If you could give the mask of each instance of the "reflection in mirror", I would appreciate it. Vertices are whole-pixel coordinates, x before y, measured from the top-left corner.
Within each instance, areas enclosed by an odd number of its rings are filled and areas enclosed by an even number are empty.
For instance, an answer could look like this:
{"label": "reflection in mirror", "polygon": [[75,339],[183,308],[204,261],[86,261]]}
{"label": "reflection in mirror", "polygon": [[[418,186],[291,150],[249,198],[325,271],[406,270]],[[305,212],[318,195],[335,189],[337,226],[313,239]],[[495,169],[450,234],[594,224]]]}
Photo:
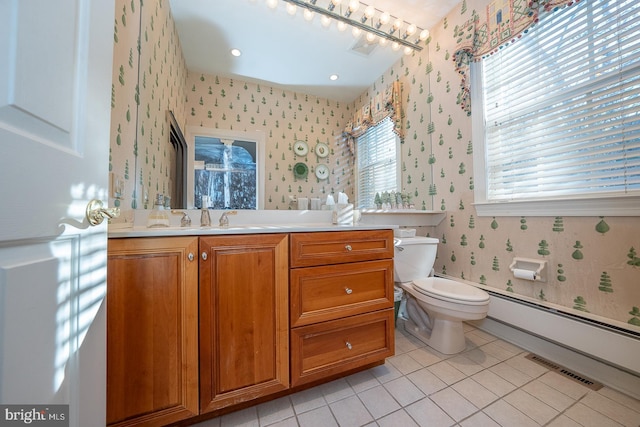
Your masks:
{"label": "reflection in mirror", "polygon": [[187,182],[185,178],[187,167],[188,158],[187,151],[187,143],[173,113],[174,112],[168,111],[168,119],[170,127],[170,145],[173,149],[173,161],[171,164],[169,180],[170,186],[169,192],[171,199],[171,208],[183,209],[187,207]]}
{"label": "reflection in mirror", "polygon": [[190,126],[188,130],[188,143],[193,153],[193,160],[189,162],[188,181],[188,204],[196,208],[231,209],[262,209],[264,205],[264,138],[263,132],[236,132]]}

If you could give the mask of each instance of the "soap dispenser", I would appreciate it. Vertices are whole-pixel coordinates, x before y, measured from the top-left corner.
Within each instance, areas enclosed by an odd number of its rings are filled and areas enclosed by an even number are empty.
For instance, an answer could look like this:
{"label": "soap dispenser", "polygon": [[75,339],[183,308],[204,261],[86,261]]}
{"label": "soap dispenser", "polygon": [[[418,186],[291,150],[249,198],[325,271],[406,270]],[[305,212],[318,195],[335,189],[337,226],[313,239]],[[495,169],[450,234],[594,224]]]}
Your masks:
{"label": "soap dispenser", "polygon": [[147,228],[169,227],[170,224],[168,212],[164,208],[164,202],[162,194],[157,194],[156,197],[153,208],[149,214],[147,222]]}

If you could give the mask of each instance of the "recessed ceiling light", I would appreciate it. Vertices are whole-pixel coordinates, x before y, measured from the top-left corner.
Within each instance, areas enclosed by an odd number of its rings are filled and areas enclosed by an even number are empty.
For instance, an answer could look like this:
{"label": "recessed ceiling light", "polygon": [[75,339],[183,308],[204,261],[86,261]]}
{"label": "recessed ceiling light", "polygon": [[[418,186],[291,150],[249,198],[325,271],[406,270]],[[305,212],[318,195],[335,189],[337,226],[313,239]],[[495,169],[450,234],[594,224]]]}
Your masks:
{"label": "recessed ceiling light", "polygon": [[330,80],[334,81],[337,80],[338,80],[339,76],[338,74],[334,74],[330,75]]}
{"label": "recessed ceiling light", "polygon": [[232,48],[234,49],[231,49],[230,53],[234,56],[238,57],[242,54],[240,50],[236,48]]}

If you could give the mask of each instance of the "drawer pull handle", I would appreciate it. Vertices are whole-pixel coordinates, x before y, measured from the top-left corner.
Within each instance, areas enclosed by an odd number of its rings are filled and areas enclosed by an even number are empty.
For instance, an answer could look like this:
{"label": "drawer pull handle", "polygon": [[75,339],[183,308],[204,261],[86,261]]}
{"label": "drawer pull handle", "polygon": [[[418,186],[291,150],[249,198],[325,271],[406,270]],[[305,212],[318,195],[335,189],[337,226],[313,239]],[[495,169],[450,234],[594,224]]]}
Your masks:
{"label": "drawer pull handle", "polygon": [[352,294],[353,290],[351,288],[347,287],[345,287],[345,293],[348,295]]}
{"label": "drawer pull handle", "polygon": [[352,251],[352,246],[348,244],[346,246],[345,244],[345,249],[348,251]]}
{"label": "drawer pull handle", "polygon": [[347,348],[350,350],[352,349],[352,344],[348,341],[345,342]]}
{"label": "drawer pull handle", "polygon": [[194,261],[194,257],[195,258],[193,253],[189,253],[188,256],[188,260],[190,261]]}
{"label": "drawer pull handle", "polygon": [[203,260],[205,260],[206,261],[208,257],[207,252],[202,252],[201,256]]}

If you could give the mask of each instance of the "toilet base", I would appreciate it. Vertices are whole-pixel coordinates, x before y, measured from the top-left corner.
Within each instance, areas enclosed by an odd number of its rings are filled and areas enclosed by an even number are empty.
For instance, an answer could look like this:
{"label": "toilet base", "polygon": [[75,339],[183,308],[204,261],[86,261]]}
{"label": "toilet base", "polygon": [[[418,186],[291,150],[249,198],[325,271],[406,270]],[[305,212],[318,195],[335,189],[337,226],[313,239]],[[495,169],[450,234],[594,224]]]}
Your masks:
{"label": "toilet base", "polygon": [[410,319],[404,319],[404,330],[414,336],[427,345],[440,353],[449,355],[458,353],[462,351],[466,348],[466,344],[462,322],[453,320],[437,318],[431,318],[433,325],[432,329],[420,327]]}

